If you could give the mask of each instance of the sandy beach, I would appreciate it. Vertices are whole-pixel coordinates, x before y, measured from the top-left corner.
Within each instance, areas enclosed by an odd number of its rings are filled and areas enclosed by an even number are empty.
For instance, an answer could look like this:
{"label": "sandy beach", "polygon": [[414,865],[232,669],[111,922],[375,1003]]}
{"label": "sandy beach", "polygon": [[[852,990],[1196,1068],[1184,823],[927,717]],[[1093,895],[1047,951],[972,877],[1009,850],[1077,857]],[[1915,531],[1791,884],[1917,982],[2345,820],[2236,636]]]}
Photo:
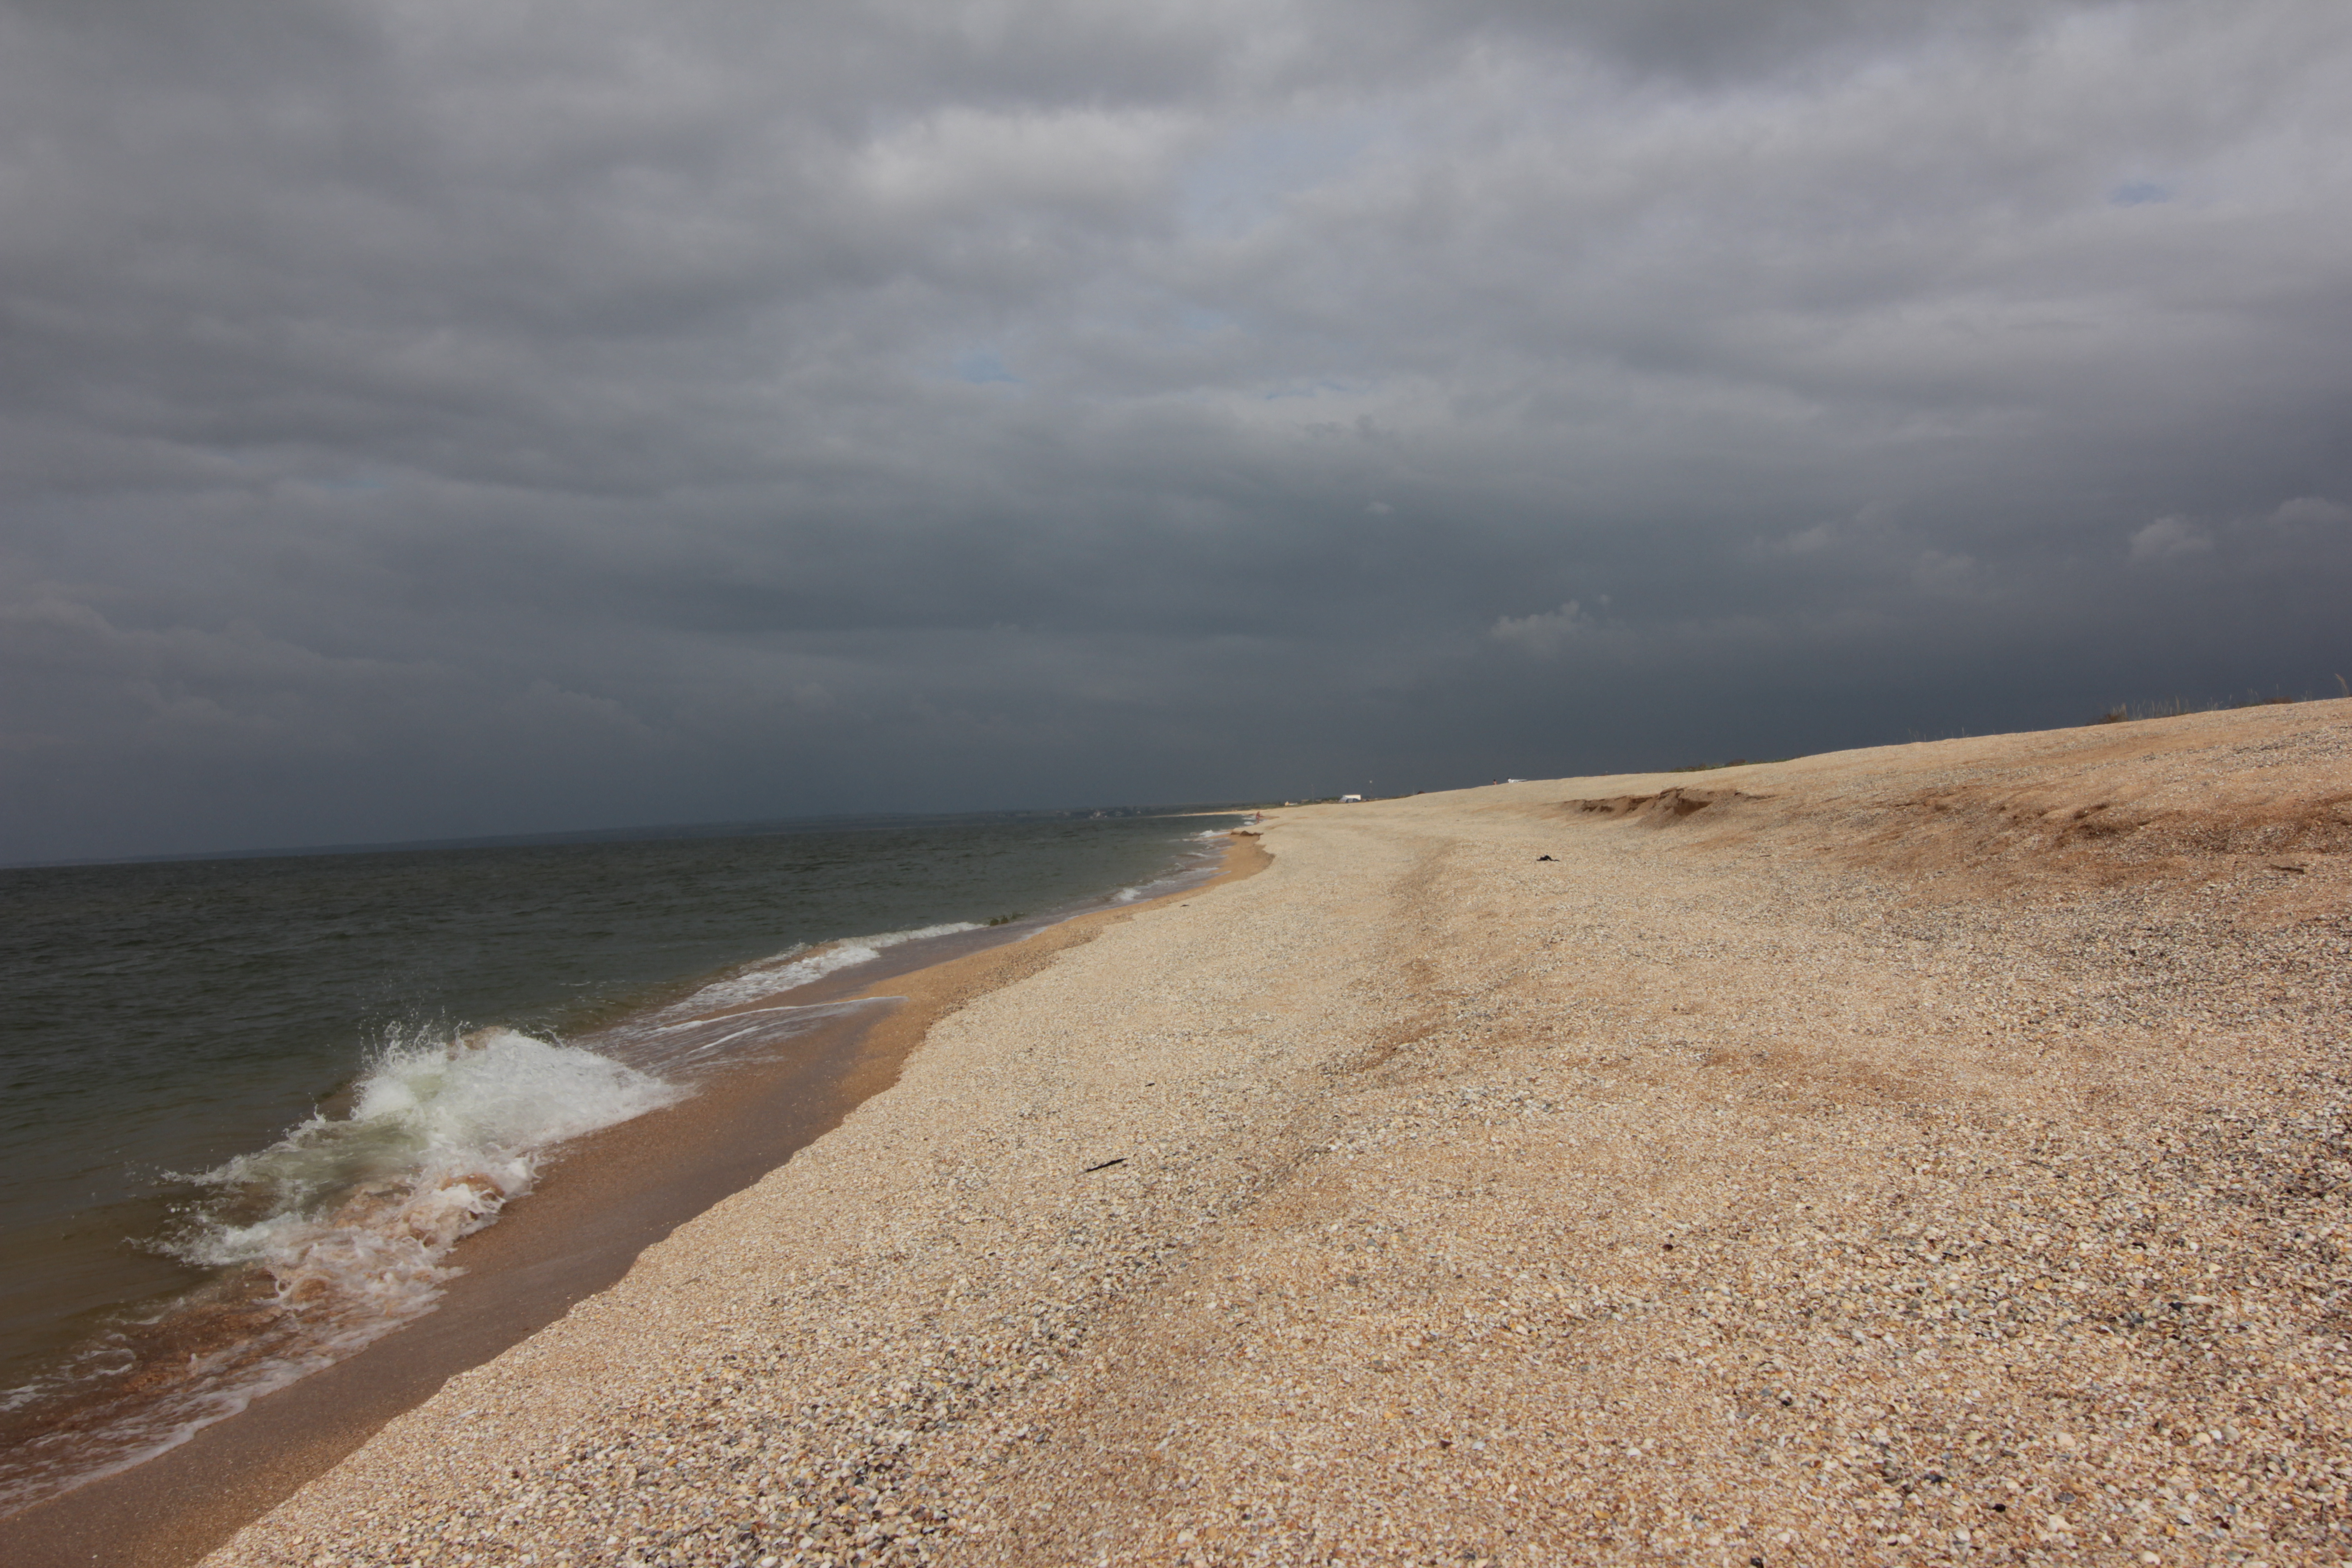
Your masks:
{"label": "sandy beach", "polygon": [[1084,925],[943,993],[890,1064],[898,1078],[761,1181],[676,1229],[613,1285],[404,1415],[206,1560],[216,1564],[1345,1563],[2337,1563],[2352,1559],[2352,1282],[2341,1253],[2352,1163],[2352,700],[1882,749],[1696,773],[1549,781],[1266,816],[1257,874]]}

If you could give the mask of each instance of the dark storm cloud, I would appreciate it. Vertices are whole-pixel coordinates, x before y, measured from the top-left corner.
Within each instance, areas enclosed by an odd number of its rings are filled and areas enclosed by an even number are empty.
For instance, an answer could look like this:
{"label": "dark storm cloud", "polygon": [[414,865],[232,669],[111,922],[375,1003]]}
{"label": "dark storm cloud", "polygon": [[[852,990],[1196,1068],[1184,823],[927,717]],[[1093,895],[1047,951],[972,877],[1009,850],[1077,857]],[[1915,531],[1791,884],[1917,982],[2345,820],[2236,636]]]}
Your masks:
{"label": "dark storm cloud", "polygon": [[2329,4],[1932,6],[1885,0],[1648,4],[804,5],[276,0],[213,5],[0,0],[0,658],[5,858],[798,813],[1400,788],[2081,719],[2117,698],[2332,688],[2352,571],[2352,228],[2345,16]]}

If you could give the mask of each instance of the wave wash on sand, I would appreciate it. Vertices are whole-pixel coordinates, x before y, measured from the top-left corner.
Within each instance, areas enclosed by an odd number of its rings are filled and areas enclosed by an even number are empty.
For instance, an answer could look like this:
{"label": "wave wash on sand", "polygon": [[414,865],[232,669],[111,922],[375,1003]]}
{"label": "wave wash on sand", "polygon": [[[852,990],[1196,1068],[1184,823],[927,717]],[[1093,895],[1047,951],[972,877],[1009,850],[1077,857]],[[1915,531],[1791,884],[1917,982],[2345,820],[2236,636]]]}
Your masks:
{"label": "wave wash on sand", "polygon": [[387,1044],[355,1086],[346,1113],[313,1115],[269,1146],[178,1180],[198,1194],[160,1250],[215,1275],[209,1282],[122,1322],[37,1382],[6,1392],[0,1412],[12,1420],[0,1473],[0,1509],[12,1508],[140,1462],[431,1311],[451,1273],[443,1261],[458,1240],[486,1226],[535,1184],[542,1158],[556,1144],[674,1102],[682,1089],[590,1051],[491,1027],[450,1039],[428,1033]]}
{"label": "wave wash on sand", "polygon": [[1559,781],[1268,816],[1263,873],[1115,916],[937,1022],[894,1085],[772,1175],[650,1249],[618,1286],[446,1389],[217,1552],[215,1563],[1357,1563],[2336,1562],[2346,1543],[2346,1019],[2352,1008],[2352,702],[1869,751],[1689,776]]}

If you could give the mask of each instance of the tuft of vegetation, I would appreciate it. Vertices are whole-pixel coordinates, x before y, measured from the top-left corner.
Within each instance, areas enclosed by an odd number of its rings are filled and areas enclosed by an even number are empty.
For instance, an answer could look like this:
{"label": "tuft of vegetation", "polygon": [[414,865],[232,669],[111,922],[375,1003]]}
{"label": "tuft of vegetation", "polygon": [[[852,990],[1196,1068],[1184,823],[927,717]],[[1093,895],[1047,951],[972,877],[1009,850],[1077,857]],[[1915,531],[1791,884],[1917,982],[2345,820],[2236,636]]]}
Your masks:
{"label": "tuft of vegetation", "polygon": [[[2196,713],[2240,710],[2266,706],[2289,705],[2309,699],[2275,692],[2267,696],[2251,689],[2243,697],[2208,700],[2193,700],[2180,697],[2128,704],[2118,704],[2104,711],[2094,722],[2102,725],[2184,716]],[[2347,686],[2346,696],[2352,696],[2352,686]],[[2346,685],[2342,677],[2337,677],[2339,686]]]}

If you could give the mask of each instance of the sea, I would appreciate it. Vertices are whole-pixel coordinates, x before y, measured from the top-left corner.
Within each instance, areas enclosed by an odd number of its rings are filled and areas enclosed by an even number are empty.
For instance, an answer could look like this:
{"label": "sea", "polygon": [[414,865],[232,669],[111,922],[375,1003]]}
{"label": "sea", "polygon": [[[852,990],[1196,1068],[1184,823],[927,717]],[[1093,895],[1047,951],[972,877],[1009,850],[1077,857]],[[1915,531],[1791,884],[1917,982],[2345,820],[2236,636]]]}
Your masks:
{"label": "sea", "polygon": [[568,1141],[709,1090],[741,1065],[772,1058],[819,1008],[769,1008],[714,1026],[706,1015],[976,931],[1014,939],[1091,910],[1177,890],[1213,873],[1237,813],[1199,808],[841,820],[547,840],[0,869],[0,1516],[140,1461],[434,1310],[452,1246],[528,1197],[543,1164]]}

